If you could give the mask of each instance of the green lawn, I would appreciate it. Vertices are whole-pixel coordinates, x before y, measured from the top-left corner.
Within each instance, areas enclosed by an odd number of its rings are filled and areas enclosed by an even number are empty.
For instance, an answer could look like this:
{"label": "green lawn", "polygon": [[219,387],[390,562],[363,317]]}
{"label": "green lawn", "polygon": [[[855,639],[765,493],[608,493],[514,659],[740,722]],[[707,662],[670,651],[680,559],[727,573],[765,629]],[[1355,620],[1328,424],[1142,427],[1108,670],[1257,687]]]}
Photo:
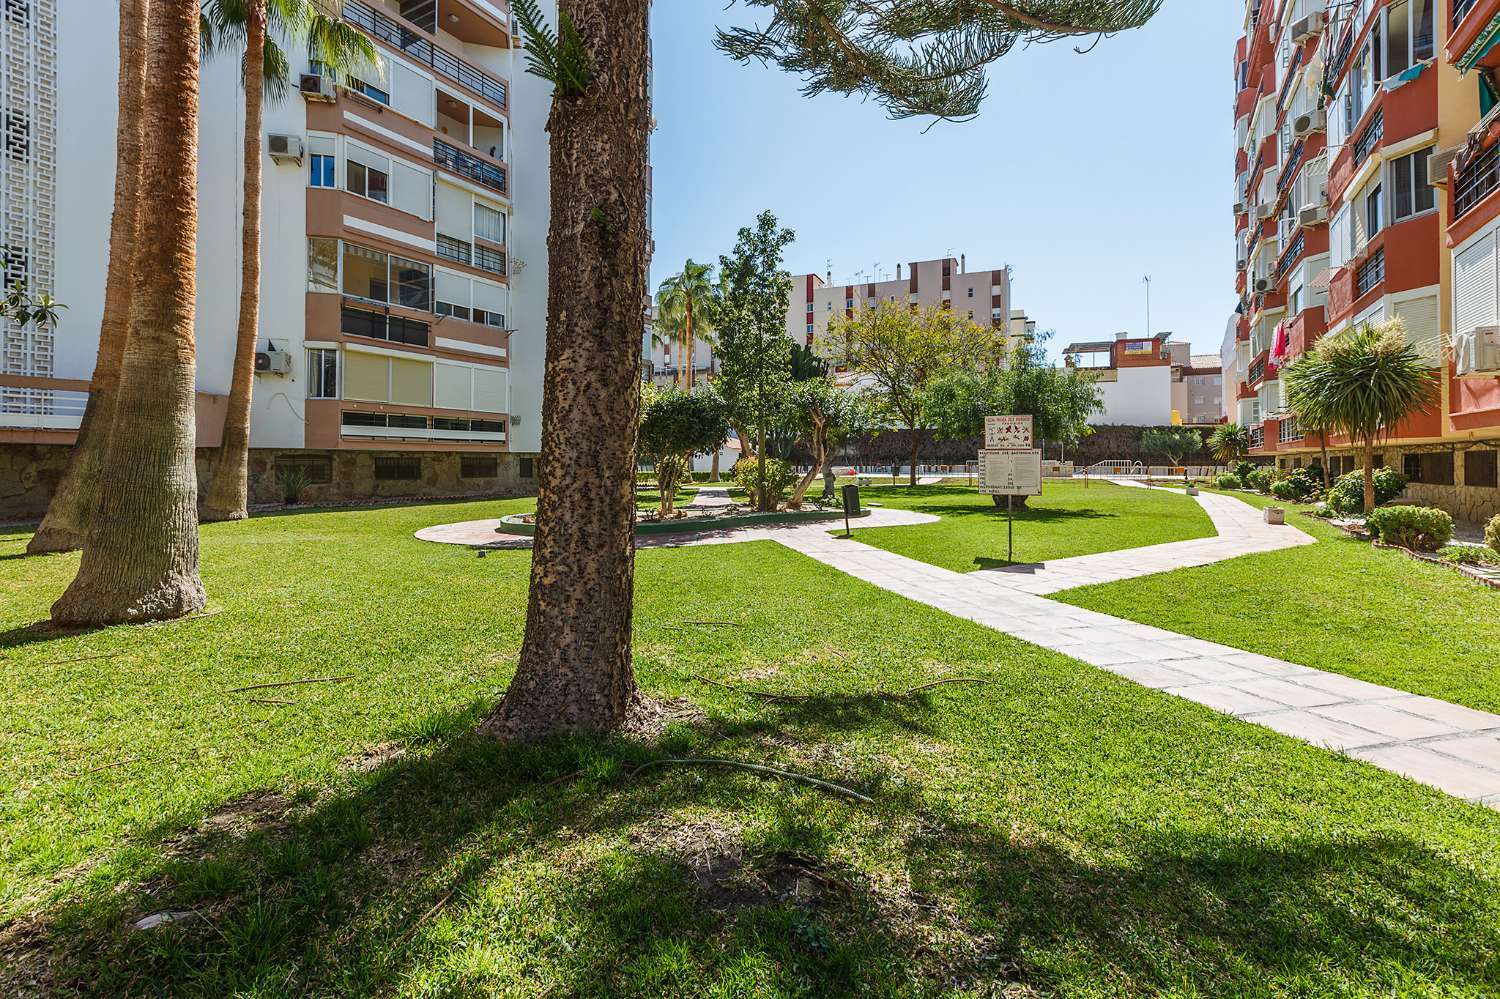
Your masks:
{"label": "green lawn", "polygon": [[1417,562],[1397,551],[1377,549],[1316,518],[1301,515],[1303,508],[1241,491],[1228,494],[1257,506],[1287,506],[1288,523],[1320,539],[1316,545],[1245,557],[1202,567],[1065,591],[1053,599],[1213,641],[1492,712],[1500,712],[1500,592],[1471,581],[1448,568]]}
{"label": "green lawn", "polygon": [[[527,500],[272,516],[202,530],[210,617],[62,636],[34,626],[76,569],[76,556],[18,559],[25,536],[0,534],[0,922],[0,996],[21,993],[30,974],[59,994],[296,997],[642,996],[1201,997],[1489,996],[1500,990],[1500,815],[874,589],[771,543],[640,552],[636,660],[642,685],[690,716],[657,744],[577,740],[532,749],[500,748],[468,734],[511,676],[524,616],[527,552],[475,553],[413,540],[415,527],[517,511]],[[708,767],[629,768],[664,755],[725,757],[789,768],[853,787],[875,799],[866,805],[809,787]],[[868,696],[960,674],[989,682],[938,687],[904,700]],[[188,921],[136,932],[131,921],[164,907],[190,912]],[[700,682],[692,674],[806,698],[767,701]],[[350,680],[229,693],[244,684],[348,674]]]}
{"label": "green lawn", "polygon": [[[1015,562],[1031,563],[1214,535],[1213,524],[1199,505],[1183,495],[1096,482],[1047,481],[1040,497],[1033,497],[1014,515]],[[961,485],[928,486],[863,489],[861,501],[934,514],[942,519],[932,524],[855,530],[856,539],[870,545],[961,573],[1006,565],[1007,548],[1006,511],[973,487]]]}

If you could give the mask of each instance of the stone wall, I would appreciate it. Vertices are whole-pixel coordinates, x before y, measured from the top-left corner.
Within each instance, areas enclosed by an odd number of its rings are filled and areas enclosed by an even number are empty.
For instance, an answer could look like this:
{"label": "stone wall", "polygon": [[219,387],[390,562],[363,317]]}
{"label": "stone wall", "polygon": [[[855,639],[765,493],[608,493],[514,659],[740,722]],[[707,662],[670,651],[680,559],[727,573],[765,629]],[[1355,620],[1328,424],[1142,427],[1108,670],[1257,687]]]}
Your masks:
{"label": "stone wall", "polygon": [[[1464,451],[1454,453],[1454,485],[1446,485],[1412,482],[1408,484],[1401,500],[1416,505],[1437,507],[1449,512],[1459,524],[1469,526],[1482,525],[1500,512],[1500,487],[1468,485],[1465,481]],[[1403,470],[1405,454],[1430,452],[1434,449],[1417,448],[1394,451],[1388,448],[1384,450],[1386,463],[1398,470]]]}
{"label": "stone wall", "polygon": [[[488,452],[465,455],[455,452],[380,452],[345,450],[324,451],[301,449],[251,449],[249,472],[252,505],[281,505],[285,500],[275,472],[278,463],[301,463],[314,479],[326,477],[329,481],[308,483],[300,501],[320,504],[410,497],[517,496],[536,492],[536,456]],[[0,444],[0,522],[25,522],[40,519],[63,472],[69,446]],[[417,460],[418,477],[397,479],[377,478],[377,463],[392,458]],[[494,476],[463,477],[463,457],[496,461]],[[201,494],[209,476],[211,451],[199,450],[197,460]]]}

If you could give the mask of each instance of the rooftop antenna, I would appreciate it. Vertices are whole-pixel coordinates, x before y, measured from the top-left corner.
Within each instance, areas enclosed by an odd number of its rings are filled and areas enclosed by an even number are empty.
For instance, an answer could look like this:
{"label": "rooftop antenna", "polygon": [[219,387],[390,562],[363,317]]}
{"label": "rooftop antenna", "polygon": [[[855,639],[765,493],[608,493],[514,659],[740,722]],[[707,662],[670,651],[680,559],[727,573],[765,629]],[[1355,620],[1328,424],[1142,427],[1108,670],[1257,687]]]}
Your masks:
{"label": "rooftop antenna", "polygon": [[1150,275],[1144,275],[1143,280],[1146,291],[1146,336],[1151,338],[1150,300],[1151,284],[1152,279]]}

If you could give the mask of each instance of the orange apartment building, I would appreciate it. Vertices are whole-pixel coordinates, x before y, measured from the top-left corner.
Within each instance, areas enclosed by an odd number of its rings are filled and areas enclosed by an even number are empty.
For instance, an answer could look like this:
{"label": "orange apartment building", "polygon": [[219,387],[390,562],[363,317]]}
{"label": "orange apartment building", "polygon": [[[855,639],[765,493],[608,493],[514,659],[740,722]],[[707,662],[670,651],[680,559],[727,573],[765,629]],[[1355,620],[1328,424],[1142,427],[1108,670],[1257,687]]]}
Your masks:
{"label": "orange apartment building", "polygon": [[[1279,372],[1319,339],[1358,323],[1401,317],[1413,346],[1429,361],[1441,384],[1440,403],[1392,428],[1378,458],[1408,475],[1408,500],[1444,507],[1463,521],[1482,521],[1500,510],[1496,463],[1500,432],[1500,348],[1496,343],[1497,306],[1496,217],[1500,212],[1494,141],[1489,135],[1495,90],[1485,62],[1500,63],[1491,50],[1500,34],[1500,0],[1359,0],[1343,4],[1314,0],[1251,0],[1236,55],[1236,233],[1235,408],[1229,417],[1250,428],[1253,453],[1291,468],[1319,461],[1322,441],[1302,429],[1288,406]],[[1331,471],[1351,471],[1356,461],[1347,439],[1329,437]]]}

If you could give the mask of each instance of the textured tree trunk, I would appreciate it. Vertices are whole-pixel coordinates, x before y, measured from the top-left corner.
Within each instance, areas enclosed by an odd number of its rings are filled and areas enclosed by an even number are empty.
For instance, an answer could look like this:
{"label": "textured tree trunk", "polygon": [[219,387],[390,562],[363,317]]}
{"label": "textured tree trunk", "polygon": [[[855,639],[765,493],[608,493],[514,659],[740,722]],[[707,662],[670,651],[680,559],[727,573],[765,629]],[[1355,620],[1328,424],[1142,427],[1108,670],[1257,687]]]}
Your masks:
{"label": "textured tree trunk", "polygon": [[695,385],[695,349],[693,303],[691,294],[687,294],[685,303],[686,311],[686,327],[685,331],[686,343],[687,373],[687,390],[691,392]]}
{"label": "textured tree trunk", "polygon": [[198,571],[197,488],[194,460],[195,427],[194,402],[195,352],[194,327],[199,37],[198,0],[153,0],[150,11],[147,76],[153,83],[146,106],[142,169],[143,212],[132,268],[135,279],[129,337],[124,349],[114,418],[121,432],[111,434],[101,471],[98,510],[89,525],[78,575],[51,609],[55,623],[87,625],[177,617],[202,608],[206,598]]}
{"label": "textured tree trunk", "polygon": [[710,482],[721,482],[720,469],[720,456],[723,448],[713,451],[710,475]]}
{"label": "textured tree trunk", "polygon": [[797,484],[787,505],[789,509],[800,509],[810,485],[826,465],[828,453],[826,425],[815,422],[810,442],[813,458],[813,463]]}
{"label": "textured tree trunk", "polygon": [[1367,516],[1374,509],[1376,504],[1376,497],[1373,476],[1373,441],[1367,439],[1362,446],[1362,454],[1364,495],[1364,512]]}
{"label": "textured tree trunk", "polygon": [[581,96],[555,95],[550,117],[551,219],[541,473],[525,635],[517,672],[498,708],[481,729],[503,739],[534,739],[553,733],[613,730],[631,721],[632,710],[645,707],[633,677],[631,643],[633,575],[634,478],[639,391],[636,386],[642,302],[647,294],[645,209],[649,108],[647,98],[648,0],[562,0],[593,58],[594,77]]}
{"label": "textured tree trunk", "polygon": [[89,522],[97,506],[100,470],[113,424],[121,361],[127,338],[133,288],[132,253],[135,246],[140,204],[142,120],[145,97],[148,0],[120,0],[117,153],[108,265],[98,350],[88,398],[76,441],[39,529],[27,544],[28,555],[73,550],[82,546]]}
{"label": "textured tree trunk", "polygon": [[261,206],[262,196],[262,81],[267,9],[265,0],[248,0],[246,12],[244,165],[244,183],[242,217],[242,268],[237,335],[231,383],[220,446],[216,453],[202,513],[204,522],[240,520],[248,517],[248,462],[255,351],[259,324]]}
{"label": "textured tree trunk", "polygon": [[1319,433],[1321,460],[1321,466],[1324,488],[1326,492],[1331,487],[1326,434],[1320,431]]}
{"label": "textured tree trunk", "polygon": [[762,512],[771,512],[774,508],[774,498],[770,490],[766,488],[766,432],[764,426],[764,418],[762,418],[762,426],[758,429],[756,448],[757,475],[756,480],[758,487],[755,497],[756,508]]}

